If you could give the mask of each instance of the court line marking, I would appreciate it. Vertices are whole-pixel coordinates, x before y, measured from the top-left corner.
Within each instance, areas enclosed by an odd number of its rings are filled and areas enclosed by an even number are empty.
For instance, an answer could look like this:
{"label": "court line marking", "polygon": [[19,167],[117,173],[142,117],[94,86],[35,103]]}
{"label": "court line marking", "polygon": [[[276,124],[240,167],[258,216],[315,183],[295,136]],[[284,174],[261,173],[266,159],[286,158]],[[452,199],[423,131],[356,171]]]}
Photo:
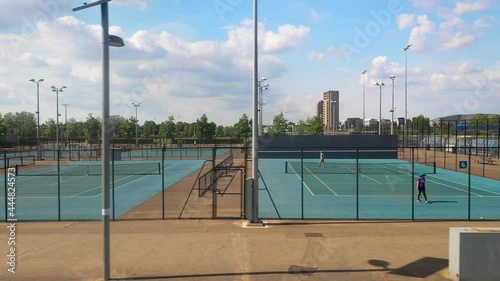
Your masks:
{"label": "court line marking", "polygon": [[[317,179],[329,190],[336,196],[338,196],[338,194],[334,191],[320,179],[310,170],[306,167],[303,167],[306,169]],[[313,196],[315,196],[314,194]]]}
{"label": "court line marking", "polygon": [[[450,188],[455,189],[459,191],[461,191],[465,193],[469,193],[467,192],[469,191],[465,190],[455,187],[453,187],[453,186],[438,182],[437,181],[428,179],[428,181],[433,182],[437,184],[445,186]],[[480,197],[483,197],[483,195],[480,195],[476,193],[472,192],[470,193],[473,194],[474,194]],[[442,178],[437,177],[440,179]]]}
{"label": "court line marking", "polygon": [[[314,194],[305,182],[295,170],[291,165],[290,166],[294,172],[301,181],[302,183],[303,181],[304,185],[308,190],[311,194],[313,196],[317,196],[315,195]],[[329,196],[331,196],[330,194]]]}
{"label": "court line marking", "polygon": [[[113,189],[116,190],[120,188],[136,181],[140,180],[149,175],[143,175],[138,178],[132,181],[128,182],[124,184],[118,185],[118,186]],[[176,163],[175,165],[169,166],[164,169],[165,170],[169,169],[175,166],[180,164],[181,163]],[[123,180],[136,175],[131,175],[118,180],[118,181]],[[96,197],[101,195],[102,193],[103,192],[99,192],[99,193],[91,197]],[[97,187],[100,188],[102,188],[102,186]]]}
{"label": "court line marking", "polygon": [[[374,179],[373,179],[370,177],[364,174],[363,175],[362,173],[363,177],[365,177],[379,184],[384,184],[380,182]],[[355,173],[356,173],[356,171],[347,167],[344,167],[347,169]]]}
{"label": "court line marking", "polygon": [[[468,186],[462,183],[461,183],[446,179],[436,176],[431,176],[439,179],[445,181],[457,184],[463,186],[468,187]],[[471,185],[471,189],[474,188],[485,192],[490,193],[497,195],[500,195],[500,193],[495,192],[493,191],[489,191],[481,188],[475,187]],[[467,192],[469,192],[465,190],[463,190],[461,191]]]}

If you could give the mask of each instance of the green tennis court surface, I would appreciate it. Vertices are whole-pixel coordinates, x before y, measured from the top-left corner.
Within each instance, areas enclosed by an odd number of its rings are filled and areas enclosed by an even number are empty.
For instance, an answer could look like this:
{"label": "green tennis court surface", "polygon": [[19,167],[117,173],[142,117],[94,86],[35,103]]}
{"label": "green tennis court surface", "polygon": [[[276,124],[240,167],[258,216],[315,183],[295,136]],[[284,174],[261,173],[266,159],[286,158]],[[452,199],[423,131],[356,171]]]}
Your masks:
{"label": "green tennis court surface", "polygon": [[[101,218],[102,191],[101,180],[101,167],[98,161],[86,161],[70,165],[61,165],[59,169],[61,173],[59,181],[57,175],[57,166],[44,167],[36,166],[19,167],[16,183],[15,210],[17,220],[58,220],[59,216],[61,220],[95,220]],[[164,177],[166,188],[200,168],[204,161],[200,160],[166,161],[162,171],[160,161],[120,161],[111,167],[113,174],[110,193],[112,217],[118,217],[155,195],[162,192],[162,177]],[[6,213],[5,190],[1,190],[0,195],[0,219],[5,220]],[[1,177],[0,183],[4,186],[4,177]]]}
{"label": "green tennis court surface", "polygon": [[[259,164],[259,169],[262,176],[259,187],[260,205],[259,214],[262,218],[313,219],[413,219],[468,219],[470,211],[470,219],[500,219],[500,181],[475,176],[471,176],[469,185],[468,175],[449,170],[437,169],[430,163],[413,165],[403,160],[361,160],[356,167],[356,161],[348,159],[325,163],[325,167],[319,167],[317,161],[308,160],[302,165],[300,160],[280,159],[262,159]],[[428,204],[416,202],[417,194],[415,190],[415,183],[420,172],[426,172]]]}

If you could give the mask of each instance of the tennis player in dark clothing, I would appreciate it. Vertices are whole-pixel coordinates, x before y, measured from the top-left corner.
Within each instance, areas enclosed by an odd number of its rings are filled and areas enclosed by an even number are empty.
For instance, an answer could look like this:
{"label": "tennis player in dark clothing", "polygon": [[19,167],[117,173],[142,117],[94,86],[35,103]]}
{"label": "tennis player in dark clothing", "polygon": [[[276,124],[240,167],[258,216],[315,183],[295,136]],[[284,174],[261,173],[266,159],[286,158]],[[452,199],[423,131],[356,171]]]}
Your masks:
{"label": "tennis player in dark clothing", "polygon": [[427,199],[426,195],[425,178],[426,174],[427,173],[424,172],[420,173],[420,176],[417,181],[417,188],[418,194],[417,201],[420,202],[420,197],[422,193],[425,200],[425,203],[429,203],[429,201]]}

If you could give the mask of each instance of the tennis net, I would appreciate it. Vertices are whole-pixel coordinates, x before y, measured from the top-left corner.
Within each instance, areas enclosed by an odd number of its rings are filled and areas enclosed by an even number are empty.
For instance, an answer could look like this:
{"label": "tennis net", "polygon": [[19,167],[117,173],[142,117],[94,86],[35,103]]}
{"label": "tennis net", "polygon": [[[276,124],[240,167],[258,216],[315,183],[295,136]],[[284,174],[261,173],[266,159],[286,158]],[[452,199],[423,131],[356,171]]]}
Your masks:
{"label": "tennis net", "polygon": [[[355,173],[364,174],[407,174],[412,171],[412,163],[358,163],[358,165],[355,163],[325,163],[324,166],[319,166],[318,162],[303,162],[303,170],[300,162],[295,162],[287,161],[285,164],[285,173],[290,174],[301,174],[302,172],[305,174],[357,174]],[[428,162],[426,163],[415,163],[414,169],[415,173],[419,173],[424,172],[430,174],[436,174],[436,167],[435,162]]]}
{"label": "tennis net", "polygon": [[[88,164],[84,165],[64,165],[60,166],[58,171],[57,165],[47,166],[24,167],[19,167],[16,169],[18,176],[57,176],[58,174],[62,176],[97,176],[102,175],[102,164]],[[110,174],[119,175],[161,175],[161,168],[160,163],[126,163],[117,164],[115,163],[112,167],[110,164]]]}
{"label": "tennis net", "polygon": [[9,157],[2,159],[0,159],[0,167],[2,168],[19,166],[23,166],[34,165],[35,163],[35,156],[31,155],[27,155],[25,156],[17,156]]}

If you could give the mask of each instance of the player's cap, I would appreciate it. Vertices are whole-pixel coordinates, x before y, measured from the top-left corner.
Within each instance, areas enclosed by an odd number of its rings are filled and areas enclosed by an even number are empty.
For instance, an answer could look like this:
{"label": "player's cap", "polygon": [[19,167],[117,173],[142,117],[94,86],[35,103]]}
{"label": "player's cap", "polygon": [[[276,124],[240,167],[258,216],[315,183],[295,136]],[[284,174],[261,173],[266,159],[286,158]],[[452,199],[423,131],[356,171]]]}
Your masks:
{"label": "player's cap", "polygon": [[425,172],[421,172],[420,175],[421,176],[426,176],[426,173]]}

